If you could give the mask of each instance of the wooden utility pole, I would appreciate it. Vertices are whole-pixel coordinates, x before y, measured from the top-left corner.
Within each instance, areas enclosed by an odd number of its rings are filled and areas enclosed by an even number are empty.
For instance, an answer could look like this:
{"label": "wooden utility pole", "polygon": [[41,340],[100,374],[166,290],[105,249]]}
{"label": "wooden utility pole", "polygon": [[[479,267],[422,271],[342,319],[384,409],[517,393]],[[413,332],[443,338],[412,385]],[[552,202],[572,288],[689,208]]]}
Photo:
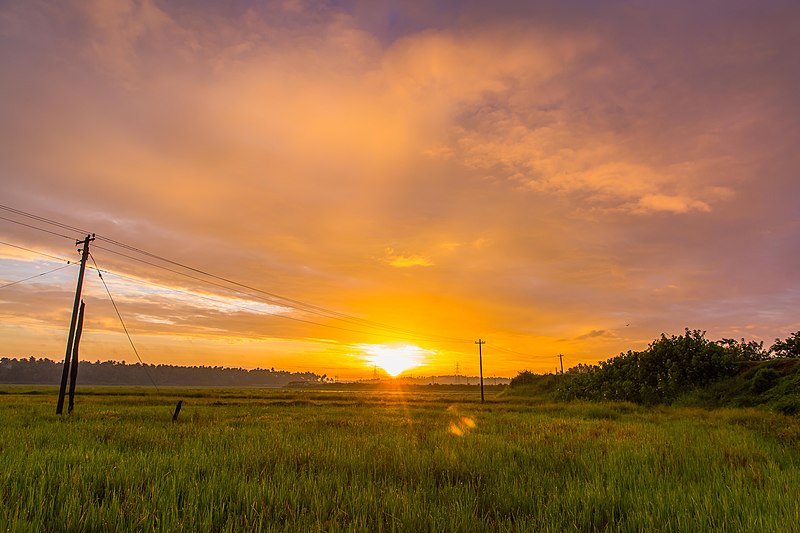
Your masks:
{"label": "wooden utility pole", "polygon": [[82,300],[79,311],[78,320],[74,343],[72,351],[72,360],[70,370],[69,397],[68,408],[68,414],[70,414],[74,407],[74,400],[77,376],[78,368],[78,362],[79,346],[83,328],[84,318],[85,304]]}
{"label": "wooden utility pole", "polygon": [[558,356],[560,360],[561,373],[562,375],[564,374],[563,365],[563,356],[564,355],[560,354]]}
{"label": "wooden utility pole", "polygon": [[79,274],[77,284],[72,316],[70,324],[63,370],[57,405],[56,414],[61,415],[63,411],[67,382],[76,328],[86,264],[89,253],[89,243],[95,239],[94,235],[87,235],[84,241],[76,241],[76,245],[83,244]]}
{"label": "wooden utility pole", "polygon": [[482,345],[487,342],[479,339],[475,342],[479,347],[479,361],[480,381],[481,399],[481,403],[484,403],[484,387],[483,383],[482,364]]}

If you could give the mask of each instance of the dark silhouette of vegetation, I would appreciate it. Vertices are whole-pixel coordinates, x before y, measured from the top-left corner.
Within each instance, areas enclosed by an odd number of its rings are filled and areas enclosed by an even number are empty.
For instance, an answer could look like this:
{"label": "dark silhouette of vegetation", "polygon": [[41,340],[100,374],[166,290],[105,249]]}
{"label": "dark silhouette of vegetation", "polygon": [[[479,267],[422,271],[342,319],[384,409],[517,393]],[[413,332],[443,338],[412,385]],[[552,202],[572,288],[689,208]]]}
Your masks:
{"label": "dark silhouette of vegetation", "polygon": [[630,351],[591,367],[570,374],[570,379],[564,380],[559,389],[561,397],[597,400],[620,400],[646,404],[664,403],[673,400],[681,393],[691,388],[700,387],[723,377],[734,375],[738,369],[735,349],[707,340],[703,331],[686,329],[684,335],[668,337],[664,334],[644,351],[638,352]]}
{"label": "dark silhouette of vegetation", "polygon": [[772,350],[766,350],[763,346],[763,341],[746,341],[742,338],[739,342],[734,339],[722,339],[715,342],[729,350],[737,361],[763,361],[772,357]]}
{"label": "dark silhouette of vegetation", "polygon": [[532,372],[528,370],[520,371],[519,374],[511,380],[510,385],[512,387],[518,387],[522,385],[531,384],[535,382],[538,376]]}
{"label": "dark silhouette of vegetation", "polygon": [[[312,383],[322,381],[324,377],[311,372],[293,372],[271,369],[248,369],[214,366],[192,366],[128,364],[114,361],[94,362],[80,362],[78,382],[84,385],[107,385],[152,386],[151,377],[155,384],[161,386],[273,387],[284,386],[292,382]],[[0,383],[13,384],[57,384],[61,377],[62,363],[46,359],[31,357],[27,359],[0,358]]]}
{"label": "dark silhouette of vegetation", "polygon": [[796,358],[800,357],[800,331],[799,331],[792,334],[784,340],[776,339],[775,343],[772,345],[771,350],[776,356],[790,358]]}
{"label": "dark silhouette of vegetation", "polygon": [[751,385],[751,391],[755,394],[760,394],[774,387],[777,383],[782,374],[773,368],[761,368],[754,374]]}
{"label": "dark silhouette of vegetation", "polygon": [[677,403],[689,405],[719,406],[723,405],[742,406],[769,405],[784,413],[800,412],[800,367],[794,359],[800,357],[800,332],[794,333],[784,340],[777,339],[771,349],[765,349],[762,342],[728,339],[712,341],[705,338],[705,332],[686,329],[683,335],[668,337],[664,334],[642,351],[629,351],[595,365],[580,364],[568,370],[563,376],[537,375],[525,370],[512,380],[510,393],[564,399],[627,401],[642,404]]}
{"label": "dark silhouette of vegetation", "polygon": [[800,358],[774,358],[769,360],[756,363],[746,363],[741,365],[741,370],[735,376],[714,382],[703,388],[687,392],[674,403],[682,405],[690,405],[708,407],[752,407],[761,406],[773,409],[784,414],[795,414],[800,412]]}

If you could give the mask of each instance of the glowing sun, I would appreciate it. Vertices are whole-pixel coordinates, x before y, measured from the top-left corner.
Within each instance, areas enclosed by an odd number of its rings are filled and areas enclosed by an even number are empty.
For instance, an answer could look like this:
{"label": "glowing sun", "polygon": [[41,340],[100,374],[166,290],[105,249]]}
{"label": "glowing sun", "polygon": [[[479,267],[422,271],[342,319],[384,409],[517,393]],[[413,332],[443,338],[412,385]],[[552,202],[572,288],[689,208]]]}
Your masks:
{"label": "glowing sun", "polygon": [[404,371],[419,366],[424,362],[429,351],[413,345],[390,346],[377,344],[366,344],[358,346],[366,356],[366,360],[371,364],[381,368],[393,377],[398,375]]}

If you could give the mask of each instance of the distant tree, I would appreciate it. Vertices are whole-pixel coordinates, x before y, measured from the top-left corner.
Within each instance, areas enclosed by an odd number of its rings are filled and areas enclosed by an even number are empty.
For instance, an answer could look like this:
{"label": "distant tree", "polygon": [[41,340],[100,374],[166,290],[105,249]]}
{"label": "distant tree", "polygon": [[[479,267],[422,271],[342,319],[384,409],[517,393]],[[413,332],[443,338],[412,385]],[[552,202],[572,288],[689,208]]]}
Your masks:
{"label": "distant tree", "polygon": [[511,379],[510,384],[512,388],[516,386],[534,383],[537,376],[532,372],[528,370],[525,370],[518,373],[518,375]]}
{"label": "distant tree", "polygon": [[705,338],[705,332],[686,329],[684,335],[667,337],[664,333],[645,350],[640,352],[630,351],[602,362],[598,365],[580,369],[560,385],[560,396],[564,398],[575,398],[630,401],[648,404],[668,402],[684,391],[705,385],[715,380],[734,374],[737,370],[736,357],[733,351]]}
{"label": "distant tree", "polygon": [[800,331],[793,333],[783,341],[778,338],[777,337],[770,350],[780,357],[796,358],[800,357]]}
{"label": "distant tree", "polygon": [[580,363],[572,367],[567,370],[567,374],[587,374],[595,368],[595,365],[589,365],[582,363]]}
{"label": "distant tree", "polygon": [[[200,366],[187,367],[172,365],[127,364],[123,362],[99,361],[94,362],[86,361],[80,363],[80,376],[79,380],[81,384],[150,386],[154,381],[157,385],[199,386],[283,386],[296,378],[305,381],[324,381],[324,377],[311,372],[296,373],[280,370],[252,369]],[[62,371],[61,363],[45,359],[37,359],[31,356],[27,359],[2,358],[0,365],[0,383],[54,384],[59,382]]]}
{"label": "distant tree", "polygon": [[729,350],[737,361],[763,361],[769,359],[772,355],[772,350],[764,349],[763,341],[745,341],[744,337],[740,341],[724,338],[715,342]]}

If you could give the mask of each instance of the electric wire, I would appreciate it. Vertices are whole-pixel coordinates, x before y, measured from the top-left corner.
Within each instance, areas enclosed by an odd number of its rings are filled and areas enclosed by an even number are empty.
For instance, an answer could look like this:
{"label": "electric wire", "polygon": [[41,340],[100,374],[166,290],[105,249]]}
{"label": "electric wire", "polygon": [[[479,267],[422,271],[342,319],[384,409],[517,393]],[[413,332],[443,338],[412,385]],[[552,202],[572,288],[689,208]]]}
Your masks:
{"label": "electric wire", "polygon": [[14,244],[2,241],[0,241],[0,244],[15,248],[37,254],[46,257],[69,263],[73,262],[70,260],[66,259],[43,252],[34,249],[28,248]]}
{"label": "electric wire", "polygon": [[75,238],[70,236],[69,236],[39,227],[19,221],[12,219],[6,217],[0,216],[0,219],[16,224],[23,226],[57,236],[71,240]]}
{"label": "electric wire", "polygon": [[[471,343],[472,340],[433,334],[425,334],[358,317],[277,294],[167,258],[137,247],[97,234],[96,239],[109,244],[201,275],[224,283],[219,283],[158,264],[108,248],[96,245],[94,247],[139,263],[170,272],[206,284],[247,296],[270,304],[305,312],[326,318],[354,323],[372,329],[401,333],[401,337],[352,329],[330,324],[326,324],[280,314],[265,313],[239,304],[234,307],[259,314],[265,314],[316,326],[330,328],[360,334],[406,340],[424,340],[438,342]],[[5,205],[0,204],[2,210],[68,231],[83,234],[91,233],[83,229]],[[1,241],[1,244],[38,254],[49,258],[68,262],[65,266],[2,286],[2,288],[52,273],[70,266],[70,261],[50,254]],[[103,284],[137,358],[144,365],[94,257],[90,254]],[[133,278],[116,272],[106,271],[133,281],[184,293],[204,300],[230,305],[229,303],[206,296]],[[0,215],[0,219],[22,226],[56,236],[77,241],[75,237],[9,218]],[[548,358],[551,356],[535,356],[493,344],[490,347],[504,352],[530,358]],[[148,376],[156,389],[158,389],[148,370]],[[267,297],[256,296],[252,291]]]}
{"label": "electric wire", "polygon": [[0,209],[22,216],[34,219],[35,220],[73,231],[86,234],[88,232],[79,228],[44,217],[15,208],[1,204],[0,205]]}
{"label": "electric wire", "polygon": [[67,265],[63,265],[54,269],[28,277],[27,278],[8,283],[0,286],[0,289],[2,289],[18,284],[40,277],[62,270],[74,265],[68,263]]}
{"label": "electric wire", "polygon": [[[279,301],[269,299],[218,283],[207,280],[173,269],[101,246],[95,244],[94,249],[99,249],[141,263],[198,281],[244,295],[269,304],[311,313],[328,318],[335,318],[306,309],[301,309],[283,304]],[[273,316],[304,323],[343,331],[380,337],[391,338],[397,340],[409,340],[435,342],[455,342],[459,343],[472,342],[459,339],[447,340],[434,336],[416,333],[407,333],[401,332],[391,334],[367,332],[330,324],[326,324],[280,314],[270,314]]]}
{"label": "electric wire", "polygon": [[[357,317],[280,295],[209,272],[144,250],[101,235],[95,235],[96,239],[146,256],[223,282],[268,296],[274,300],[270,303],[286,306],[288,301],[288,307],[333,319],[357,323],[368,328],[384,330],[410,336],[421,337],[440,342],[468,343],[473,341],[448,336],[425,334]],[[64,229],[84,233],[89,233],[79,228],[8,206],[0,204],[1,209]],[[186,275],[175,270],[95,245],[94,247],[117,254],[132,260],[136,260],[157,268],[161,268],[180,275]],[[74,238],[42,228],[3,217],[0,218],[4,220],[66,238]],[[198,281],[231,290],[235,289],[195,277],[189,276]]]}
{"label": "electric wire", "polygon": [[[98,235],[97,239],[126,249],[209,277],[242,288],[262,294],[272,298],[272,302],[286,307],[288,301],[288,307],[333,319],[354,322],[375,329],[381,329],[398,333],[434,338],[440,341],[463,342],[473,342],[469,340],[437,335],[428,335],[364,319],[328,309],[274,293],[193,267],[111,239]],[[193,278],[213,285],[246,294],[239,290],[201,279]],[[138,260],[127,255],[94,245],[95,247],[121,255],[130,259]],[[174,270],[149,262],[145,263],[158,268],[163,268],[174,273],[180,273]]]}
{"label": "electric wire", "polygon": [[117,306],[103,277],[100,269],[91,253],[89,255],[93,262],[104,287],[108,295],[114,309],[118,317],[130,344],[137,358],[142,365],[148,377],[158,393],[160,394],[160,391],[149,371],[148,366],[143,362],[126,326]]}
{"label": "electric wire", "polygon": [[[384,333],[377,333],[366,331],[352,329],[334,325],[322,323],[276,313],[268,313],[240,304],[231,304],[215,298],[184,290],[172,287],[168,287],[129,276],[105,269],[104,271],[131,281],[186,294],[194,298],[234,307],[257,314],[280,318],[308,324],[316,326],[365,335],[374,336],[396,340],[413,340],[417,342],[427,340],[431,339],[415,338],[409,336],[401,337],[388,335]],[[264,300],[266,303],[273,304],[270,301]],[[99,247],[95,246],[95,248],[104,249]]]}
{"label": "electric wire", "polygon": [[548,359],[552,357],[556,357],[558,356],[542,355],[536,355],[528,354],[510,349],[491,343],[487,343],[487,347],[488,347],[508,353],[523,356],[528,358],[537,359]]}

